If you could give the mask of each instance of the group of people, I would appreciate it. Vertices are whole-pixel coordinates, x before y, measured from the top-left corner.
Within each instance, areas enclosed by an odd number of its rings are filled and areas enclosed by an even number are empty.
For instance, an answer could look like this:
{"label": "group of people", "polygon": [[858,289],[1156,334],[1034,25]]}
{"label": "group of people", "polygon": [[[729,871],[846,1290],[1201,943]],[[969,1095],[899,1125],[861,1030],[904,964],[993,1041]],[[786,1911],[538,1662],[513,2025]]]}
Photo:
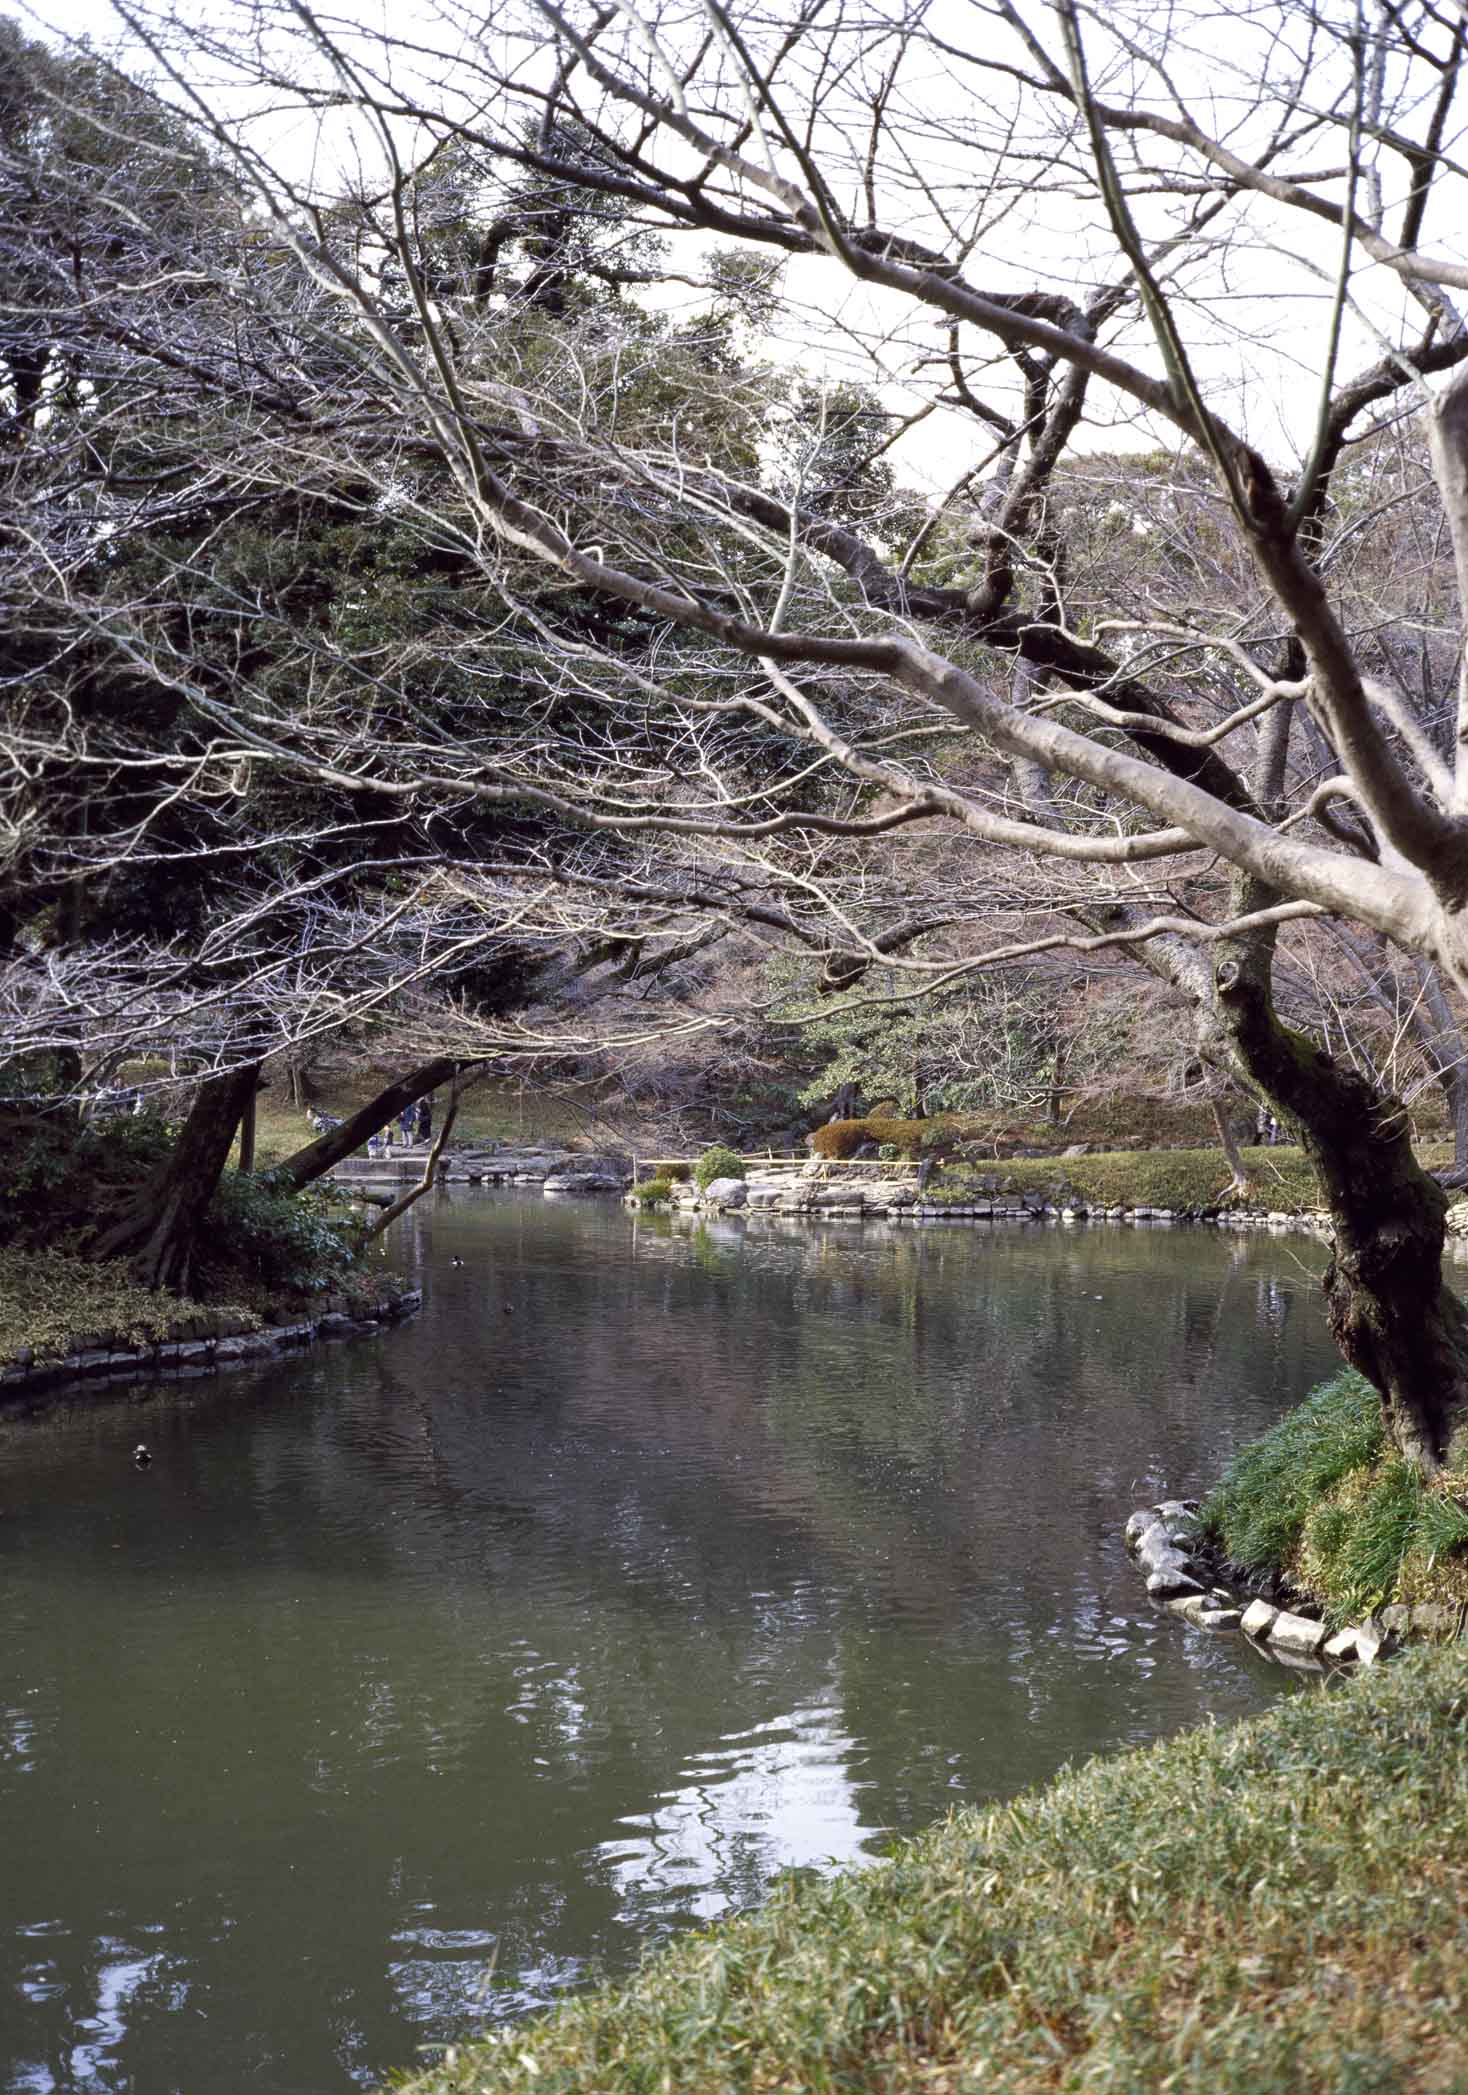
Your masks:
{"label": "group of people", "polygon": [[[377,1157],[386,1153],[392,1145],[394,1128],[398,1143],[402,1146],[431,1139],[433,1110],[431,1098],[425,1097],[404,1108],[393,1123],[369,1137],[366,1145],[369,1156]],[[320,1135],[343,1125],[340,1117],[327,1114],[307,1105],[306,1116],[313,1133]]]}

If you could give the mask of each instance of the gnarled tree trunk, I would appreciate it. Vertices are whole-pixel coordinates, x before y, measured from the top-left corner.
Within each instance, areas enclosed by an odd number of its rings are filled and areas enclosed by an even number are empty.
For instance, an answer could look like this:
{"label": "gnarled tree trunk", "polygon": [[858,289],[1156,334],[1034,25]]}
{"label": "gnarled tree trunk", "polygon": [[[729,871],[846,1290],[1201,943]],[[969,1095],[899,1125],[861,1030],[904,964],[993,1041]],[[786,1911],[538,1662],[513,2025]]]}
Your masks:
{"label": "gnarled tree trunk", "polygon": [[187,1291],[197,1233],[217,1188],[244,1113],[259,1083],[260,1064],[253,1063],[203,1081],[179,1138],[165,1165],[91,1245],[91,1256],[100,1259],[127,1255],[136,1278],[146,1287]]}
{"label": "gnarled tree trunk", "polygon": [[1406,1108],[1277,1020],[1264,975],[1230,959],[1217,969],[1217,990],[1225,1022],[1253,1084],[1296,1129],[1319,1178],[1333,1220],[1335,1241],[1324,1284],[1330,1330],[1346,1361],[1369,1379],[1381,1394],[1385,1421],[1396,1447],[1428,1475],[1440,1467],[1454,1428],[1468,1419],[1468,1312],[1442,1279],[1447,1196],[1414,1157]]}

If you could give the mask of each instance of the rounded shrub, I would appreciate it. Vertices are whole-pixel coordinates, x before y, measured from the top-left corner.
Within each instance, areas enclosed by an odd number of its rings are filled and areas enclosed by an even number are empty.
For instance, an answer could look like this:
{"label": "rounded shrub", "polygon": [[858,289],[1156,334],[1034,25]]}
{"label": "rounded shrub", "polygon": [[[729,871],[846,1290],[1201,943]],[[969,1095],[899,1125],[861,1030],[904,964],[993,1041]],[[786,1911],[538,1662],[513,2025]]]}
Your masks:
{"label": "rounded shrub", "polygon": [[816,1130],[810,1140],[815,1155],[828,1159],[839,1160],[852,1158],[865,1143],[870,1142],[891,1150],[893,1157],[911,1157],[936,1140],[942,1140],[947,1133],[946,1124],[927,1120],[906,1120],[873,1113],[859,1119],[831,1122]]}
{"label": "rounded shrub", "polygon": [[852,1157],[863,1144],[872,1138],[868,1124],[864,1119],[830,1122],[815,1130],[811,1137],[811,1148],[816,1156],[829,1160],[842,1160]]}
{"label": "rounded shrub", "polygon": [[702,1154],[693,1169],[693,1178],[699,1192],[703,1193],[714,1180],[721,1178],[745,1178],[747,1174],[743,1159],[738,1153],[723,1145],[714,1145]]}

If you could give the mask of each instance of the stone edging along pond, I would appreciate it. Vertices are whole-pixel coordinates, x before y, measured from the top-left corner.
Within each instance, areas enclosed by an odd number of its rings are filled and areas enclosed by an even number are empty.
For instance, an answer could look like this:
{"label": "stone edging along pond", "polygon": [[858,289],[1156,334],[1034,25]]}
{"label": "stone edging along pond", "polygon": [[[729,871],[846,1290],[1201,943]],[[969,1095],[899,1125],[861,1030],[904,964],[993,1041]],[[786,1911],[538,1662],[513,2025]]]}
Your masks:
{"label": "stone edging along pond", "polygon": [[1437,1603],[1387,1606],[1361,1623],[1331,1632],[1323,1621],[1216,1583],[1217,1569],[1201,1549],[1197,1501],[1170,1500],[1132,1513],[1124,1530],[1127,1549],[1146,1579],[1148,1594],[1159,1606],[1196,1627],[1217,1633],[1241,1634],[1264,1656],[1292,1667],[1323,1671],[1355,1664],[1370,1664],[1407,1641],[1467,1641],[1468,1606]]}
{"label": "stone edging along pond", "polygon": [[[1187,1224],[1328,1234],[1331,1225],[1326,1212],[1211,1208],[1199,1211],[1141,1204],[1106,1206],[1053,1200],[1036,1191],[1002,1188],[960,1201],[924,1201],[911,1182],[823,1177],[811,1169],[764,1175],[753,1165],[746,1180],[716,1179],[700,1198],[691,1186],[675,1188],[669,1207],[670,1213],[768,1214],[832,1220],[869,1218],[896,1221],[968,1221]],[[625,1195],[628,1206],[640,1205],[635,1187]]]}
{"label": "stone edging along pond", "polygon": [[[1175,1208],[1142,1203],[1092,1204],[1077,1195],[1055,1199],[1038,1190],[1005,1184],[1001,1173],[989,1174],[993,1188],[959,1201],[924,1200],[911,1179],[896,1179],[874,1164],[865,1168],[873,1176],[857,1176],[860,1165],[831,1176],[825,1162],[783,1167],[750,1162],[746,1179],[715,1179],[701,1196],[691,1184],[674,1185],[666,1212],[687,1215],[768,1215],[822,1220],[957,1221],[1214,1227],[1229,1230],[1300,1233],[1328,1239],[1333,1228],[1328,1211],[1319,1208],[1291,1210],[1218,1206]],[[1454,1258],[1468,1258],[1468,1201],[1449,1208],[1445,1249]],[[636,1209],[642,1205],[635,1186],[625,1193],[625,1204]]]}
{"label": "stone edging along pond", "polygon": [[37,1360],[21,1355],[0,1367],[0,1405],[40,1394],[54,1394],[76,1383],[168,1375],[194,1375],[243,1364],[325,1339],[369,1333],[411,1316],[422,1306],[422,1290],[415,1288],[386,1293],[354,1314],[345,1304],[347,1298],[330,1297],[319,1316],[279,1314],[279,1321],[250,1331],[239,1318],[213,1317],[205,1309],[186,1321],[186,1331],[176,1338],[136,1346],[119,1337],[97,1334],[94,1342],[61,1358]]}

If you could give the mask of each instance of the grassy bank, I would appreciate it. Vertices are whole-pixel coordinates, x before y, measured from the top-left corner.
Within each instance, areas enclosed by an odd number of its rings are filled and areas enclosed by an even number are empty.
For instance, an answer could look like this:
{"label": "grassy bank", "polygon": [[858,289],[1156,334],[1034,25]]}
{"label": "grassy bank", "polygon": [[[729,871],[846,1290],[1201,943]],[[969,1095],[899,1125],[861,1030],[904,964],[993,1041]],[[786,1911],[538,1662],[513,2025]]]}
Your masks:
{"label": "grassy bank", "polygon": [[1453,1446],[1444,1472],[1429,1484],[1387,1444],[1378,1394],[1361,1376],[1346,1371],[1319,1387],[1266,1434],[1237,1454],[1202,1509],[1204,1526],[1229,1560],[1250,1570],[1281,1571],[1321,1603],[1328,1619],[1341,1623],[1395,1603],[1468,1602],[1468,1446]]}
{"label": "grassy bank", "polygon": [[1229,1171],[1221,1150],[1214,1148],[1099,1153],[1079,1158],[1033,1158],[946,1166],[925,1197],[962,1201],[984,1182],[1004,1190],[1045,1192],[1064,1186],[1089,1207],[1153,1205],[1179,1212],[1239,1204],[1290,1213],[1319,1207],[1321,1197],[1314,1172],[1298,1148],[1281,1147],[1246,1150],[1242,1155],[1257,1192],[1247,1203],[1233,1199]]}
{"label": "grassy bank", "polygon": [[767,2090],[1026,2094],[1030,2090],[1393,2091],[1468,2087],[1468,1666],[1458,1649],[1417,1655],[1331,1692],[1303,1692],[1259,1718],[1224,1731],[1205,1730],[1089,1766],[1002,1810],[965,1812],[901,1848],[886,1866],[781,1888],[761,1911],[689,1939],[652,1959],[634,1981],[592,1993],[402,2083],[416,2095],[556,2095],[726,2095]]}
{"label": "grassy bank", "polygon": [[112,1340],[136,1346],[204,1334],[201,1326],[213,1333],[258,1329],[259,1315],[246,1301],[212,1301],[206,1309],[194,1301],[141,1288],[129,1278],[125,1260],[91,1263],[60,1252],[0,1251],[0,1363],[27,1352],[38,1361],[60,1358]]}
{"label": "grassy bank", "polygon": [[[488,1141],[565,1144],[588,1148],[611,1145],[612,1137],[591,1115],[552,1095],[523,1090],[515,1086],[480,1083],[465,1090],[455,1122],[454,1138],[461,1143]],[[257,1112],[257,1168],[264,1170],[313,1139],[304,1110],[291,1105],[282,1080],[277,1079],[259,1097]],[[338,1076],[313,1091],[313,1105],[337,1117],[345,1119],[370,1101],[388,1080],[389,1071],[367,1070],[358,1075]]]}

